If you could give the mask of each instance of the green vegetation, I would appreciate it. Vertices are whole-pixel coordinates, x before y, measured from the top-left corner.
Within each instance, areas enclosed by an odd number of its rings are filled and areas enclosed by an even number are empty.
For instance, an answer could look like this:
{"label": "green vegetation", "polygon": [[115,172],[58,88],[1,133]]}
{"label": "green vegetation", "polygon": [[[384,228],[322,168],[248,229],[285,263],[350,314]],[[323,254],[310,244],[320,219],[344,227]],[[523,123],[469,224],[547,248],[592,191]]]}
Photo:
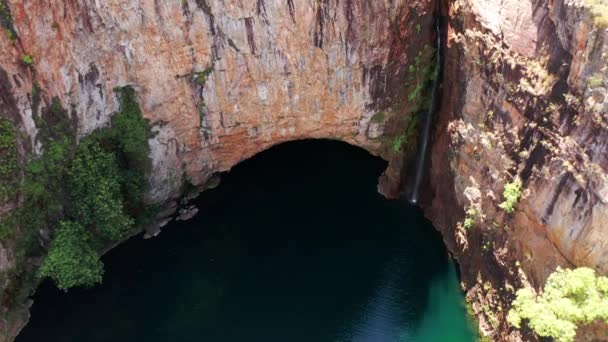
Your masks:
{"label": "green vegetation", "polygon": [[507,213],[511,213],[514,211],[517,204],[521,196],[522,184],[521,180],[517,179],[511,183],[507,183],[504,188],[503,195],[505,199],[499,206],[502,209]]}
{"label": "green vegetation", "polygon": [[89,234],[82,225],[74,222],[69,222],[61,221],[55,231],[55,237],[47,256],[39,271],[39,275],[43,277],[51,277],[55,282],[58,288],[65,290],[77,286],[90,286],[101,282],[103,273],[103,265],[94,249],[90,245],[90,239]]}
{"label": "green vegetation", "polygon": [[474,225],[478,214],[476,209],[472,208],[469,208],[471,209],[467,210],[465,219],[463,223],[463,227],[467,230],[471,229]]}
{"label": "green vegetation", "polygon": [[398,152],[402,151],[403,148],[407,141],[407,137],[405,133],[402,133],[395,137],[395,138],[393,142],[392,148],[394,152]]}
{"label": "green vegetation", "polygon": [[79,145],[76,154],[67,171],[67,187],[69,204],[68,214],[75,219],[78,224],[91,228],[102,237],[111,241],[117,241],[127,236],[134,221],[124,213],[118,164],[113,154],[102,150],[100,146],[96,141],[88,139]]}
{"label": "green vegetation", "polygon": [[9,8],[5,0],[0,0],[0,24],[4,29],[7,35],[8,39],[13,43],[17,38],[16,34],[13,28],[12,16]]}
{"label": "green vegetation", "polygon": [[8,119],[0,118],[0,201],[4,201],[7,197],[11,197],[15,192],[17,178],[16,174],[18,170],[17,165],[17,161],[16,132],[12,124]]}
{"label": "green vegetation", "polygon": [[536,296],[528,287],[517,291],[517,296],[507,318],[508,322],[519,329],[523,320],[527,320],[528,326],[541,336],[552,337],[558,342],[574,342],[577,326],[581,324],[589,324],[599,320],[608,323],[608,277],[597,277],[593,269],[585,268],[580,268],[572,270],[559,268],[550,275],[541,294]]}
{"label": "green vegetation", "polygon": [[27,54],[26,54],[22,56],[21,61],[23,65],[27,66],[31,66],[34,64],[34,60],[33,57]]}
{"label": "green vegetation", "polygon": [[387,117],[387,113],[383,111],[381,111],[376,113],[370,118],[370,122],[375,123],[380,123],[384,122]]}
{"label": "green vegetation", "polygon": [[[419,120],[419,115],[421,110],[430,107],[430,102],[431,96],[426,96],[425,91],[429,88],[432,81],[437,76],[435,68],[434,57],[434,51],[429,45],[425,45],[414,58],[413,63],[408,64],[408,69],[407,82],[406,86],[408,90],[407,99],[409,103],[410,112],[406,118],[402,119],[404,131],[392,135],[392,140],[388,144],[393,152],[402,152],[415,135]],[[372,121],[377,120],[384,119],[384,112],[379,112],[372,117]]]}
{"label": "green vegetation", "polygon": [[608,0],[585,0],[585,7],[589,8],[594,20],[594,24],[600,28],[608,28]]}
{"label": "green vegetation", "polygon": [[192,74],[192,78],[196,84],[200,86],[204,86],[207,80],[208,76],[212,73],[214,69],[213,66],[209,66],[211,67],[207,67],[205,70],[198,72],[193,72]]}
{"label": "green vegetation", "polygon": [[42,111],[42,117],[34,116],[45,152],[40,157],[30,160],[26,167],[24,180],[20,189],[25,202],[0,224],[0,237],[2,241],[11,240],[21,254],[17,258],[19,263],[29,256],[43,256],[44,252],[38,243],[40,230],[51,229],[54,238],[47,257],[43,261],[37,276],[52,278],[59,288],[66,289],[75,286],[88,286],[100,281],[103,267],[97,256],[96,252],[138,230],[149,221],[151,212],[142,202],[147,187],[146,176],[151,167],[148,142],[151,135],[148,123],[143,119],[132,88],[118,89],[121,104],[120,111],[113,116],[110,127],[101,128],[83,139],[76,145],[75,125],[56,98],[50,107]]}
{"label": "green vegetation", "polygon": [[417,112],[423,107],[428,105],[426,101],[430,100],[430,96],[423,96],[423,92],[428,88],[433,79],[437,77],[438,70],[435,70],[435,50],[428,45],[424,45],[423,50],[422,48],[414,58],[414,63],[408,65],[408,78],[409,90],[407,98],[412,105],[412,112]]}
{"label": "green vegetation", "polygon": [[38,129],[38,134],[36,139],[41,142],[43,146],[47,146],[52,142],[60,142],[64,140],[73,144],[76,142],[76,123],[69,115],[67,111],[63,108],[59,98],[55,97],[52,100],[51,105],[43,110],[42,117],[38,115],[38,108],[40,104],[40,89],[38,84],[34,83],[31,94],[33,117],[35,123]]}
{"label": "green vegetation", "polygon": [[[588,85],[593,88],[598,87],[603,85],[603,76],[601,72],[599,72],[592,75],[588,78]],[[608,7],[606,10],[608,11]]]}

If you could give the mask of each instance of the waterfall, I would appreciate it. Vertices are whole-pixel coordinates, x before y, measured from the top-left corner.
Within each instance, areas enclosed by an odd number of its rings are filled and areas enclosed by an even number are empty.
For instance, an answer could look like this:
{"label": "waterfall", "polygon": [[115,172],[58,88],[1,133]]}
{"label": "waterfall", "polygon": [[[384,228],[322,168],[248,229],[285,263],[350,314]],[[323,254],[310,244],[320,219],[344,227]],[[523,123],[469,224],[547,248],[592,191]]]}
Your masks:
{"label": "waterfall", "polygon": [[437,107],[437,96],[440,83],[439,79],[441,64],[441,32],[440,11],[439,0],[437,0],[437,6],[435,15],[436,45],[435,68],[432,82],[430,104],[428,110],[425,114],[423,120],[423,126],[420,132],[419,145],[415,167],[413,180],[409,202],[413,204],[417,204],[419,195],[419,190],[422,182],[427,161],[430,136],[434,117]]}

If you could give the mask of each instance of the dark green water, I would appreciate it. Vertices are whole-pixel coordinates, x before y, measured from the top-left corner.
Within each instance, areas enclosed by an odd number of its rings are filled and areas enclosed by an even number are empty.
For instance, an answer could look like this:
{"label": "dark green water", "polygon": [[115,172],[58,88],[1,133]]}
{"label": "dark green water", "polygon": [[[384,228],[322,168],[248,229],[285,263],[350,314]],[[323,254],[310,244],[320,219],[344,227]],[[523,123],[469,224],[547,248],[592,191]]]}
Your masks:
{"label": "dark green water", "polygon": [[386,164],[356,148],[341,143],[325,141],[305,141],[281,145],[239,165],[224,177],[220,187],[203,194],[197,202],[201,212],[193,221],[169,224],[158,238],[144,241],[137,236],[104,256],[106,271],[103,285],[90,289],[61,292],[45,281],[35,296],[31,321],[18,338],[17,342],[84,341],[119,341],[304,342],[365,342],[430,341],[469,342],[475,340],[469,329],[455,270],[437,233],[416,209],[398,201],[387,201],[377,194],[376,183]]}

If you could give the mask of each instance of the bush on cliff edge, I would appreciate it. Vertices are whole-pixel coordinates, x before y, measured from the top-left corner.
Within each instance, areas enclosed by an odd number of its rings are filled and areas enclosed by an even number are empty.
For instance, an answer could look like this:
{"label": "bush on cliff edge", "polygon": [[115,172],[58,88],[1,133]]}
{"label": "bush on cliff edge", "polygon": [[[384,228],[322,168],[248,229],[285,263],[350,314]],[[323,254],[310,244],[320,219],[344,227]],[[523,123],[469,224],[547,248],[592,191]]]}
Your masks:
{"label": "bush on cliff edge", "polygon": [[518,289],[516,298],[507,318],[508,322],[515,327],[520,328],[522,321],[526,320],[529,327],[541,336],[552,337],[558,342],[573,342],[576,335],[577,326],[581,324],[588,324],[598,321],[608,322],[608,278],[596,276],[595,271],[589,268],[565,269],[559,268],[549,276],[541,294],[536,296],[529,288]]}

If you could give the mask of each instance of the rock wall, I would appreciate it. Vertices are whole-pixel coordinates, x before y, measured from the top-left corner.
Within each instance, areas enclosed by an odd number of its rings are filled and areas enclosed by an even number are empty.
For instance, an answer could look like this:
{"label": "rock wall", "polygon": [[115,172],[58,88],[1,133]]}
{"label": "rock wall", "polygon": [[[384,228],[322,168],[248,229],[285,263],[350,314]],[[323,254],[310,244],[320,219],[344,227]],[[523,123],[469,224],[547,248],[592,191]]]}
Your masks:
{"label": "rock wall", "polygon": [[[8,0],[18,41],[13,43],[6,37],[0,37],[0,66],[7,75],[4,86],[14,98],[14,105],[2,110],[20,119],[21,128],[35,146],[36,128],[32,119],[31,91],[36,82],[42,90],[45,105],[55,96],[78,117],[78,134],[84,135],[107,123],[118,104],[112,88],[131,84],[138,91],[145,116],[155,124],[156,138],[151,142],[154,162],[152,202],[162,202],[178,193],[184,177],[196,184],[202,183],[211,173],[228,169],[240,161],[272,145],[289,140],[308,138],[340,139],[378,153],[378,141],[372,140],[381,134],[382,128],[369,123],[375,112],[388,110],[401,100],[397,96],[403,93],[408,51],[416,51],[431,39],[429,30],[420,31],[420,26],[431,27],[430,2],[333,0],[295,2],[290,0],[226,1],[108,1],[48,2]],[[24,55],[32,56],[35,63],[32,69],[19,62]],[[206,80],[196,80],[207,70]]]}
{"label": "rock wall", "polygon": [[[535,339],[527,332],[515,331],[506,324],[505,317],[516,289],[529,285],[539,289],[557,266],[568,267],[586,266],[596,269],[599,274],[608,274],[608,74],[608,30],[597,27],[583,2],[555,0],[504,0],[498,1],[456,0],[445,4],[443,11],[447,18],[443,95],[435,131],[429,192],[425,202],[426,212],[443,234],[446,242],[461,264],[463,282],[474,310],[481,319],[481,330],[495,340],[515,341]],[[514,213],[510,214],[499,208],[505,185],[518,179],[523,183],[522,197]],[[579,332],[579,340],[588,340],[602,328],[593,327]],[[605,326],[595,337],[607,339]],[[475,222],[471,228],[464,223],[467,217]]]}
{"label": "rock wall", "polygon": [[[18,148],[22,163],[43,151],[36,123],[37,118],[44,120],[54,97],[68,110],[81,137],[108,123],[119,104],[113,88],[131,85],[137,92],[144,116],[151,121],[155,135],[150,141],[153,163],[150,192],[147,201],[152,204],[167,203],[180,196],[185,182],[203,187],[214,173],[227,170],[239,162],[273,145],[290,140],[313,138],[338,139],[364,148],[392,162],[387,183],[397,181],[403,156],[387,146],[387,138],[403,129],[403,118],[409,115],[406,93],[408,66],[425,44],[432,44],[434,3],[429,0],[404,1],[346,0],[259,0],[253,1],[159,0],[60,1],[0,0],[0,22],[4,31],[0,36],[0,115],[9,119],[19,132]],[[17,316],[3,294],[0,330],[9,341],[27,318],[26,309]],[[0,241],[1,289],[19,277],[12,262],[15,248]],[[9,213],[19,203],[3,203],[0,215]],[[40,260],[29,260],[34,266]]]}
{"label": "rock wall", "polygon": [[[170,203],[180,195],[185,182],[204,187],[216,172],[227,170],[240,161],[283,141],[311,138],[337,139],[357,145],[392,162],[381,184],[386,195],[397,195],[403,156],[391,143],[408,126],[413,105],[408,99],[410,70],[419,54],[433,40],[433,1],[321,0],[259,0],[253,1],[159,0],[62,1],[0,0],[0,25],[12,34],[0,34],[0,116],[8,118],[19,131],[17,149],[23,161],[43,151],[35,120],[45,117],[54,97],[69,110],[80,137],[108,123],[119,105],[112,89],[130,84],[136,89],[143,113],[153,126],[150,204]],[[434,134],[428,188],[421,201],[461,265],[463,285],[481,323],[481,331],[495,340],[515,341],[536,339],[529,331],[514,331],[504,319],[516,288],[529,285],[539,288],[556,266],[588,266],[608,275],[608,96],[608,31],[598,28],[582,0],[452,0],[441,3],[446,18],[442,96]],[[8,305],[2,294],[0,329],[5,340],[10,340],[27,318],[27,312]],[[0,242],[0,290],[19,277],[12,262],[16,247]],[[513,214],[499,209],[505,184],[521,178],[524,194]],[[601,338],[602,326],[580,331],[580,339]],[[0,217],[19,205],[17,201],[0,205]],[[465,229],[465,218],[474,224]],[[33,65],[23,60],[32,56]]]}

